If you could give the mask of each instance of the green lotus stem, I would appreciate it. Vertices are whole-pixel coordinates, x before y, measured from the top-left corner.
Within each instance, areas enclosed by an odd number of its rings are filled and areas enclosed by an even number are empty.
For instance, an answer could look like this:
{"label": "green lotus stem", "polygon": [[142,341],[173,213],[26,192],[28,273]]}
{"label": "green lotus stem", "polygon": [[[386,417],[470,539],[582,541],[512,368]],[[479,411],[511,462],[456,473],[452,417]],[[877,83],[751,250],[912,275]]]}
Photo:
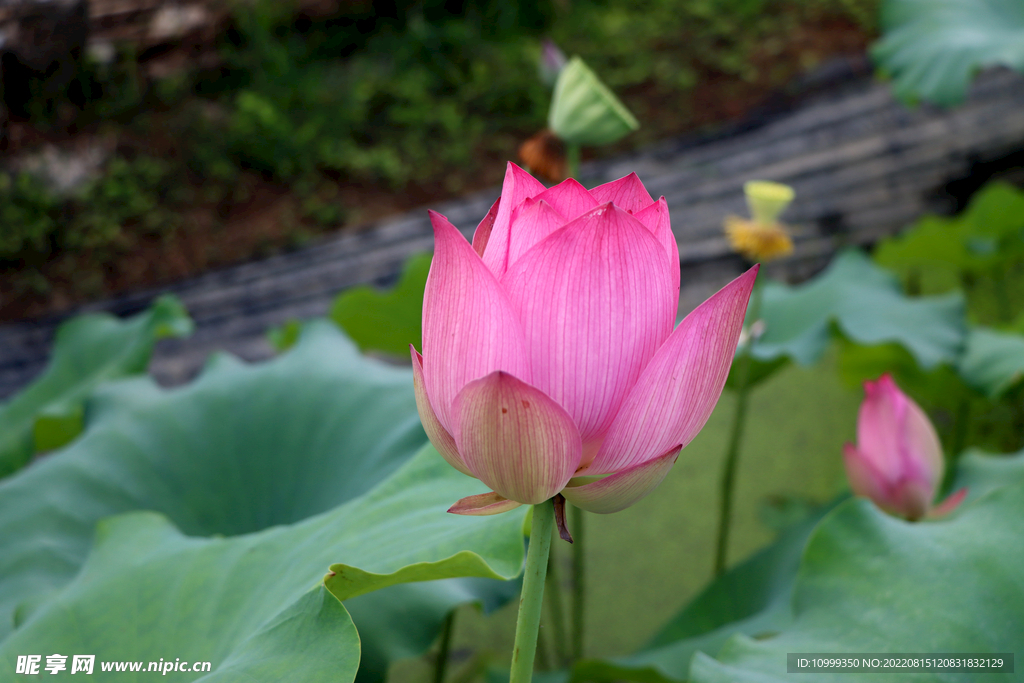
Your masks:
{"label": "green lotus stem", "polygon": [[569,178],[578,178],[581,152],[580,145],[568,143],[566,149],[567,173]]}
{"label": "green lotus stem", "polygon": [[433,679],[434,683],[443,683],[445,676],[450,651],[451,641],[455,617],[455,611],[451,610],[445,619],[443,626],[441,639],[435,663],[434,677]]}
{"label": "green lotus stem", "polygon": [[583,648],[585,601],[585,554],[584,511],[580,508],[573,506],[572,529],[574,535],[573,552],[573,622],[572,645],[572,661],[579,661],[583,655]]}
{"label": "green lotus stem", "polygon": [[549,500],[533,506],[532,528],[527,556],[515,637],[511,668],[510,683],[531,683],[542,609],[544,588],[554,520],[553,503]]}
{"label": "green lotus stem", "polygon": [[564,617],[560,592],[561,587],[558,575],[557,563],[553,553],[549,555],[547,582],[547,598],[551,622],[553,627],[552,639],[554,643],[556,666],[562,666],[566,664],[568,655]]}
{"label": "green lotus stem", "polygon": [[[720,486],[720,508],[714,570],[715,577],[721,576],[726,570],[727,551],[732,513],[732,502],[735,485],[735,477],[745,423],[751,366],[751,349],[753,341],[752,333],[739,352],[737,386],[737,400],[730,440]],[[752,327],[760,316],[761,297],[760,280],[754,283],[748,316]]]}

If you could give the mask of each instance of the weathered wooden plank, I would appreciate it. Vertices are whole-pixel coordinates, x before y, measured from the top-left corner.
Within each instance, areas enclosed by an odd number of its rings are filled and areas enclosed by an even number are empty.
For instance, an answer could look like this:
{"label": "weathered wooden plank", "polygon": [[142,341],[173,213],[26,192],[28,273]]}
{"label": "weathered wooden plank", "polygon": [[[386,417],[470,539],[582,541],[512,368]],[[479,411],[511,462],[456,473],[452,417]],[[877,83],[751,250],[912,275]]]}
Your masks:
{"label": "weathered wooden plank", "polygon": [[[635,170],[654,195],[665,194],[680,243],[684,287],[680,306],[689,309],[738,272],[742,266],[720,234],[724,215],[745,212],[741,186],[756,176],[791,183],[799,196],[786,218],[796,227],[797,247],[793,257],[766,270],[777,277],[805,277],[824,264],[835,249],[844,244],[869,244],[900,229],[925,211],[944,208],[935,202],[948,182],[966,176],[976,158],[990,159],[1024,148],[1024,78],[1006,71],[996,71],[979,78],[966,105],[950,110],[928,108],[908,109],[893,100],[886,85],[864,80],[840,83],[835,90],[808,99],[800,108],[723,138],[670,140],[629,156],[583,166],[583,180],[592,186]],[[290,319],[324,314],[337,291],[362,282],[382,283],[393,279],[407,256],[432,248],[432,232],[424,209],[383,221],[363,231],[324,240],[301,250],[217,271],[164,289],[180,295],[198,324],[192,339],[161,343],[152,369],[163,381],[180,382],[192,375],[212,350],[226,348],[248,359],[262,358],[272,352],[262,336],[267,328]],[[0,326],[0,395],[8,394],[40,369],[57,318]],[[468,235],[497,196],[495,188],[435,207]],[[93,304],[82,310],[110,310],[124,315],[143,308],[156,292],[151,290]]]}

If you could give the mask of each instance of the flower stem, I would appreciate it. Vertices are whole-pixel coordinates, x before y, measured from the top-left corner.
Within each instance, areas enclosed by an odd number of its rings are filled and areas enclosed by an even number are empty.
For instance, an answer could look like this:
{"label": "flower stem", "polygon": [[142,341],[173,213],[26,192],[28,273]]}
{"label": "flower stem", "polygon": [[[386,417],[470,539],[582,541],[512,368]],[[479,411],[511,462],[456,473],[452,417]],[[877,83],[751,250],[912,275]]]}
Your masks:
{"label": "flower stem", "polygon": [[583,655],[584,614],[585,596],[585,555],[584,510],[573,506],[573,523],[572,527],[575,534],[573,546],[573,622],[572,645],[572,658],[573,662],[579,661]]}
{"label": "flower stem", "polygon": [[566,164],[567,173],[569,178],[578,178],[581,150],[579,144],[567,144],[566,153]]}
{"label": "flower stem", "polygon": [[443,625],[442,635],[435,664],[433,683],[443,683],[449,658],[452,634],[455,617],[455,612],[453,609],[447,616]]}
{"label": "flower stem", "polygon": [[[726,570],[727,552],[732,513],[732,502],[735,485],[735,477],[745,423],[751,366],[751,348],[754,341],[752,331],[746,343],[740,348],[737,369],[738,373],[736,389],[737,399],[731,435],[720,485],[720,510],[714,569],[715,576],[721,576]],[[756,281],[752,292],[748,316],[751,327],[756,323],[760,315],[761,295],[760,281]]]}
{"label": "flower stem", "polygon": [[550,500],[533,506],[532,528],[527,556],[513,651],[511,667],[510,683],[531,683],[543,602],[544,587],[554,519],[554,508]]}

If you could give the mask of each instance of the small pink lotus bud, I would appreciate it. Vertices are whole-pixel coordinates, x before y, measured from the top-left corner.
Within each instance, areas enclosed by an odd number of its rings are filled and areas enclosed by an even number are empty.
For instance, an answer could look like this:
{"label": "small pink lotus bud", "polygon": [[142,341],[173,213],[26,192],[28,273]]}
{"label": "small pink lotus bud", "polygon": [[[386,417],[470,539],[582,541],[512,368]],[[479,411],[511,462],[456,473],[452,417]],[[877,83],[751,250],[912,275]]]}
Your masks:
{"label": "small pink lotus bud", "polygon": [[939,512],[950,512],[962,499],[964,491],[957,492],[941,505],[933,508],[932,504],[942,479],[944,464],[941,445],[935,430],[924,411],[898,388],[887,373],[875,382],[864,382],[865,398],[860,408],[857,429],[857,445],[847,444],[844,449],[846,471],[854,493],[871,499],[884,510],[912,521]]}

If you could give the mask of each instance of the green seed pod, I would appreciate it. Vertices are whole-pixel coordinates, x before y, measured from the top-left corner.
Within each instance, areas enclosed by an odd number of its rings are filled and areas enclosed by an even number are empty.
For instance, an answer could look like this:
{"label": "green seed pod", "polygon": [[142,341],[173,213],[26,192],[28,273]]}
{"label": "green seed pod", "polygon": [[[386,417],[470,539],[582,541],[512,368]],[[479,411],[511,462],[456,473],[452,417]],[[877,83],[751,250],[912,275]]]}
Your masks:
{"label": "green seed pod", "polygon": [[786,185],[769,181],[750,181],[744,184],[744,190],[751,215],[755,222],[764,225],[774,224],[779,216],[794,198],[794,190]]}
{"label": "green seed pod", "polygon": [[619,100],[597,77],[579,57],[575,55],[561,71],[555,86],[548,122],[549,127],[557,136],[570,145],[601,145],[613,143],[630,132],[639,128],[639,123]]}

